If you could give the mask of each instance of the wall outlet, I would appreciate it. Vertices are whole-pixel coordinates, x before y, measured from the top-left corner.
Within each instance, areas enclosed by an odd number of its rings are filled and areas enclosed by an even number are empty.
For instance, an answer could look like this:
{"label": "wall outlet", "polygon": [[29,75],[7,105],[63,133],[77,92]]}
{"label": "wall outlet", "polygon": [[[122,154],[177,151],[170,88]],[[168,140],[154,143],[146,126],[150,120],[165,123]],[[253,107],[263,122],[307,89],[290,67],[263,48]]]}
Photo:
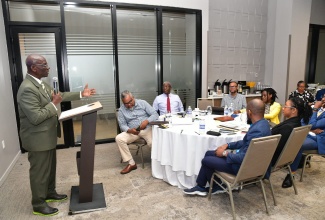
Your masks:
{"label": "wall outlet", "polygon": [[5,142],[6,141],[2,140],[2,144],[3,150],[5,147]]}

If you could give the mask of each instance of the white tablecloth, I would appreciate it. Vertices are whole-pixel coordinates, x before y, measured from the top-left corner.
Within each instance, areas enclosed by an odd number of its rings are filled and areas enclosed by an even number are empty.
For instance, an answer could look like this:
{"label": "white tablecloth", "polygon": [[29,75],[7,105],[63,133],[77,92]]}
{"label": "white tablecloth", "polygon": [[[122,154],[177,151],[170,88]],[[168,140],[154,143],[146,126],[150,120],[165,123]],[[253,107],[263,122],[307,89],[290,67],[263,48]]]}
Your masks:
{"label": "white tablecloth", "polygon": [[[152,175],[156,178],[162,179],[174,186],[178,186],[180,188],[190,188],[196,185],[196,178],[199,172],[201,166],[201,162],[207,150],[214,150],[221,145],[227,143],[243,139],[245,134],[238,132],[234,135],[223,134],[220,136],[214,136],[203,134],[199,135],[194,131],[198,132],[199,123],[195,123],[192,125],[174,125],[170,128],[162,129],[157,126],[153,126],[152,150],[151,154],[152,164]],[[207,129],[209,131],[209,125],[207,124]],[[213,121],[209,123],[214,123]]]}

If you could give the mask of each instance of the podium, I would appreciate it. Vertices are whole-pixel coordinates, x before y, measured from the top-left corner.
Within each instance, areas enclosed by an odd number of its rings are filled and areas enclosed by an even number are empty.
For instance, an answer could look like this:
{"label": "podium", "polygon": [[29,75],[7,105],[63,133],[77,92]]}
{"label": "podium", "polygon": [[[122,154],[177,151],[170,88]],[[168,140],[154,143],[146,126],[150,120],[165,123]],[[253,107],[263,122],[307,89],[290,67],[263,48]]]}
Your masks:
{"label": "podium", "polygon": [[59,118],[59,121],[63,121],[71,119],[78,116],[82,116],[81,148],[81,150],[76,154],[77,160],[77,165],[79,177],[79,186],[72,186],[70,200],[69,215],[81,213],[94,211],[106,208],[105,196],[102,183],[97,184],[93,184],[94,160],[94,153],[95,141],[96,127],[97,111],[103,109],[103,108],[100,102],[95,102],[90,104],[89,104],[66,111],[62,112]]}

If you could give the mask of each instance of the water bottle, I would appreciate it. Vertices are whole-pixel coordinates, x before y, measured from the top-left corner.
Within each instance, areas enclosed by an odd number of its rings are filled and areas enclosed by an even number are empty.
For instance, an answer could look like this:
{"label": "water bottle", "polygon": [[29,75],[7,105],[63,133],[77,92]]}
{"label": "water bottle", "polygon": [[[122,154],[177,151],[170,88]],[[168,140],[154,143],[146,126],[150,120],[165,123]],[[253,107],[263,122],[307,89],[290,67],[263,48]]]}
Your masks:
{"label": "water bottle", "polygon": [[230,116],[234,113],[234,109],[233,104],[232,102],[228,108],[228,113]]}
{"label": "water bottle", "polygon": [[229,106],[225,105],[224,110],[224,115],[227,116],[228,116],[229,112],[228,107]]}
{"label": "water bottle", "polygon": [[200,134],[204,134],[205,132],[205,120],[203,119],[199,121],[199,132]]}
{"label": "water bottle", "polygon": [[190,105],[187,110],[187,113],[188,117],[192,117],[192,109]]}

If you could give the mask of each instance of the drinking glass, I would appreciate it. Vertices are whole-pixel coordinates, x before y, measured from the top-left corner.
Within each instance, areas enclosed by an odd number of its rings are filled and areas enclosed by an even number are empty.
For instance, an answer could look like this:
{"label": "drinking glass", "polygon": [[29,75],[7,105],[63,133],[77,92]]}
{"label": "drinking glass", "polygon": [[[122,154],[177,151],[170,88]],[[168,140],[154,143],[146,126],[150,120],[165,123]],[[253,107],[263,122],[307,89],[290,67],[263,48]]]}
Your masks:
{"label": "drinking glass", "polygon": [[207,106],[206,112],[207,110],[207,115],[211,115],[212,113],[212,107],[211,106]]}

